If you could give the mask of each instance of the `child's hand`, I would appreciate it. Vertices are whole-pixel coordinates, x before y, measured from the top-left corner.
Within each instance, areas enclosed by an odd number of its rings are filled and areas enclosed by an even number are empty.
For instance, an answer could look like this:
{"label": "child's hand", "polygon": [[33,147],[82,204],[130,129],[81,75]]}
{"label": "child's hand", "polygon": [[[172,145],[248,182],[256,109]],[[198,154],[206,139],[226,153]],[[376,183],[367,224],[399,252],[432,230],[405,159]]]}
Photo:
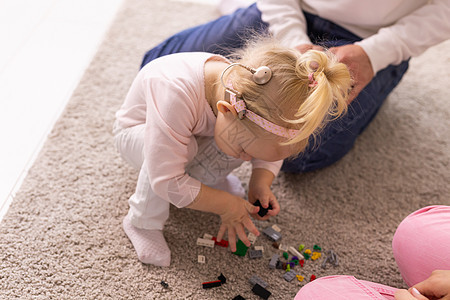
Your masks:
{"label": "child's hand", "polygon": [[220,242],[226,232],[228,231],[228,236],[230,247],[232,252],[236,252],[236,234],[239,238],[246,246],[250,247],[251,244],[245,232],[244,227],[250,232],[251,232],[257,236],[259,236],[259,232],[251,220],[249,214],[254,214],[259,211],[259,207],[255,207],[247,201],[238,197],[234,197],[227,203],[227,207],[224,213],[219,214],[221,218],[222,222],[219,231],[217,235],[217,241]]}
{"label": "child's hand", "polygon": [[259,220],[266,220],[273,216],[277,215],[280,211],[280,207],[278,202],[275,196],[272,192],[270,186],[263,184],[256,184],[256,183],[249,186],[248,198],[250,203],[255,203],[258,199],[264,208],[268,208],[270,203],[271,207],[268,212],[264,217],[260,217],[257,213],[252,214],[252,217]]}

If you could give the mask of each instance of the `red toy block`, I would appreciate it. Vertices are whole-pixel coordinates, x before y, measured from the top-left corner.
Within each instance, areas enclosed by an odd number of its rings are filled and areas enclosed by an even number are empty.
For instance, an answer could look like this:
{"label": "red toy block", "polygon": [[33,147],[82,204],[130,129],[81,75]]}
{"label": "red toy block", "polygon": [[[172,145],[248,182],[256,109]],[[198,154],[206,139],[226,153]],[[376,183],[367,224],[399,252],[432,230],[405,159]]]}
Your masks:
{"label": "red toy block", "polygon": [[300,266],[303,267],[304,266],[304,262],[305,262],[303,259],[299,261]]}
{"label": "red toy block", "polygon": [[216,245],[227,248],[229,246],[229,242],[227,240],[223,240],[223,239],[219,242],[218,243],[216,237],[211,238],[215,241],[215,245]]}
{"label": "red toy block", "polygon": [[220,286],[222,285],[222,281],[221,280],[218,280],[214,281],[206,282],[202,283],[203,289],[206,289]]}
{"label": "red toy block", "polygon": [[313,275],[311,275],[310,280],[310,282],[316,279],[316,277],[313,273]]}

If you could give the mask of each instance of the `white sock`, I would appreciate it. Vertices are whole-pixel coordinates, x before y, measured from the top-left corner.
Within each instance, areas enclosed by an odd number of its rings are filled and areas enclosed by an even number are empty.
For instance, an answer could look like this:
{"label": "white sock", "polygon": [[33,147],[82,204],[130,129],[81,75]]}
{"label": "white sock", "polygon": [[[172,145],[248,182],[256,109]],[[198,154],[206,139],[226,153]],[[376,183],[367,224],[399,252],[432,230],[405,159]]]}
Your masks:
{"label": "white sock", "polygon": [[128,214],[123,221],[123,227],[125,232],[132,243],[137,253],[138,259],[142,262],[146,264],[150,264],[163,267],[164,266],[170,266],[170,251],[163,235],[162,230],[152,230],[142,229],[138,228],[131,224]]}
{"label": "white sock", "polygon": [[244,189],[240,180],[238,177],[232,174],[229,174],[223,181],[213,186],[210,186],[213,188],[222,190],[230,193],[236,196],[238,196],[242,198],[245,196],[245,189]]}

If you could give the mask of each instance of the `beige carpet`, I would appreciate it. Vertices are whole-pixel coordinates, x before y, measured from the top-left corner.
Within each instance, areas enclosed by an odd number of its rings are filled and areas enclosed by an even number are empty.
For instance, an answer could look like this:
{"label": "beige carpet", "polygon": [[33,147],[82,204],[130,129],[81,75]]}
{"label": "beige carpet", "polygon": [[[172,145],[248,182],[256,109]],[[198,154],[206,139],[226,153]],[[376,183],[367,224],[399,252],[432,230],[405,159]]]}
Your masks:
{"label": "beige carpet", "polygon": [[[190,26],[205,22],[217,16],[214,7],[159,0],[149,1],[127,0],[62,116],[54,128],[1,225],[0,234],[0,298],[55,299],[230,299],[239,294],[248,299],[258,299],[252,294],[248,278],[256,274],[269,283],[272,299],[290,299],[305,284],[297,281],[287,282],[282,278],[283,271],[268,269],[268,258],[275,251],[263,236],[256,242],[266,248],[266,258],[254,260],[235,256],[222,248],[209,249],[196,247],[196,239],[206,232],[216,234],[219,217],[185,209],[173,209],[165,234],[172,251],[172,265],[168,268],[147,266],[138,262],[131,244],[122,230],[121,222],[128,209],[127,199],[132,194],[138,173],[128,167],[115,152],[111,130],[115,112],[121,103],[137,71],[143,52],[171,34]],[[320,269],[321,260],[314,262],[308,261],[303,269],[296,267],[297,272],[307,277],[314,273],[318,277],[334,274],[349,274],[364,279],[399,287],[404,286],[391,252],[391,240],[397,225],[410,212],[430,204],[450,204],[450,123],[449,86],[450,42],[431,49],[412,61],[409,72],[384,105],[376,118],[346,157],[332,167],[304,175],[281,174],[274,183],[274,190],[283,208],[279,216],[267,223],[256,223],[260,229],[275,223],[282,228],[283,242],[296,246],[301,243],[311,247],[316,243],[325,250],[334,249],[340,257],[340,267]],[[228,278],[227,284],[210,290],[202,290],[201,282],[215,280],[221,272]],[[248,178],[248,167],[236,171],[245,182]],[[206,255],[206,265],[197,263],[197,254]],[[165,290],[160,283],[163,279],[171,286]]]}

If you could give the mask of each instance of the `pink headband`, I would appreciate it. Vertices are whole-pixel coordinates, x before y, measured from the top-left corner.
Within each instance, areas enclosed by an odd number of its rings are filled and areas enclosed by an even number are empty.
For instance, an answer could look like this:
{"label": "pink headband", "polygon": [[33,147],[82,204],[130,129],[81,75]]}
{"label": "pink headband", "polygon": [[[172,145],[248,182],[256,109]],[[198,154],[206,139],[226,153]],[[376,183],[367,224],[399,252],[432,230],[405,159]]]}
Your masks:
{"label": "pink headband", "polygon": [[[267,120],[253,112],[247,109],[245,102],[241,99],[237,100],[236,94],[233,92],[227,89],[227,91],[230,95],[230,103],[235,109],[238,114],[239,118],[241,119],[245,116],[251,121],[267,131],[279,136],[287,138],[293,138],[300,130],[290,129],[275,124]],[[229,88],[234,89],[229,81]]]}

